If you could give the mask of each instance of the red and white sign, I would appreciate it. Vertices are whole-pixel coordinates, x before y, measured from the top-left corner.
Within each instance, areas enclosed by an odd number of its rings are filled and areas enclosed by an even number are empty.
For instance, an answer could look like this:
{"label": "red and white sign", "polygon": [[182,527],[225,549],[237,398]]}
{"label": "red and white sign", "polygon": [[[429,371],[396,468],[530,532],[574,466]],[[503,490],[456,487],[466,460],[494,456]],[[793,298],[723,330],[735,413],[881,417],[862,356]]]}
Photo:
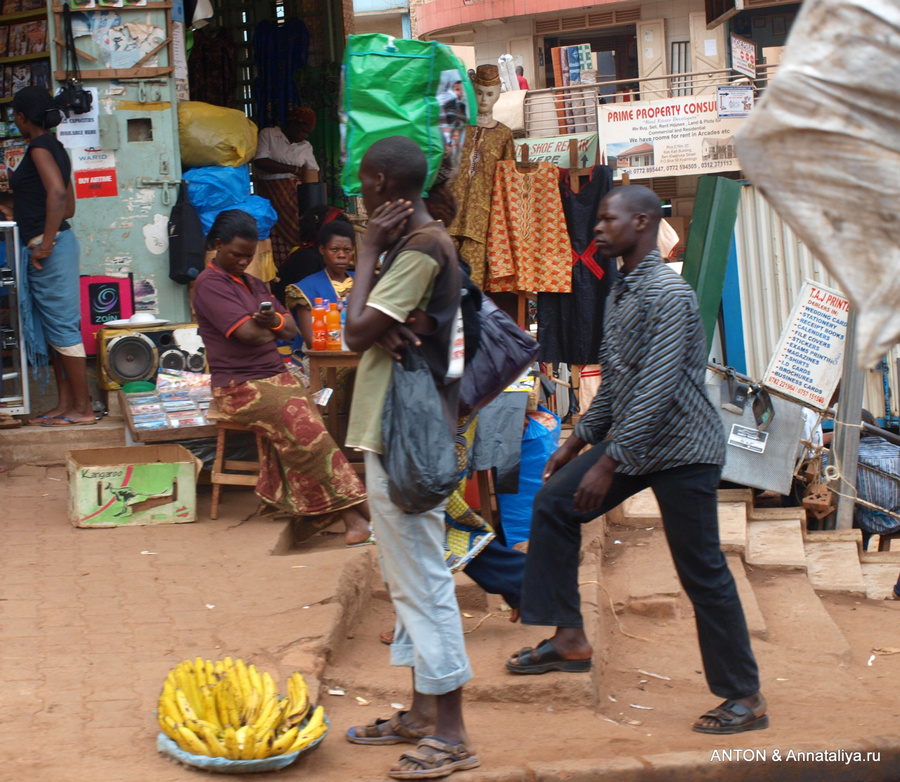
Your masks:
{"label": "red and white sign", "polygon": [[117,178],[115,163],[115,152],[106,150],[90,149],[73,150],[72,155],[76,198],[107,197],[118,195]]}

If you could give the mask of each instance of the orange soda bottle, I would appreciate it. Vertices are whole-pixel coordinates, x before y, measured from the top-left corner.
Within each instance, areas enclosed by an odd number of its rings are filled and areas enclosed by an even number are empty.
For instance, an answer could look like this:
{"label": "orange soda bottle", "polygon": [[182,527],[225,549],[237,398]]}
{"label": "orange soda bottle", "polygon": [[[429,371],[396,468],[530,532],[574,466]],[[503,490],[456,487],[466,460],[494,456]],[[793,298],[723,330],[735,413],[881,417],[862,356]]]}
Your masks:
{"label": "orange soda bottle", "polygon": [[330,351],[340,351],[342,347],[341,315],[336,302],[331,302],[325,315],[326,329],[327,327],[326,349]]}
{"label": "orange soda bottle", "polygon": [[314,301],[314,305],[312,309],[312,329],[313,335],[312,350],[327,350],[327,336],[326,311],[321,297],[316,297]]}

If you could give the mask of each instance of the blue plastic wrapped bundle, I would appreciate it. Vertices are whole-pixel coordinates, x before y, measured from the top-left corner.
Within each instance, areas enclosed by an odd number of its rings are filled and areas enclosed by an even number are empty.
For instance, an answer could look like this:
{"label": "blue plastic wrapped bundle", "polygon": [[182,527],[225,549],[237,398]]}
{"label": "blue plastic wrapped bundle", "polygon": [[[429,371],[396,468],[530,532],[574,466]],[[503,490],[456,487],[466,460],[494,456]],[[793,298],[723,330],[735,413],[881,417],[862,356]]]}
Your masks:
{"label": "blue plastic wrapped bundle", "polygon": [[514,494],[496,493],[500,513],[501,523],[507,547],[529,539],[533,504],[536,495],[542,484],[543,471],[550,456],[558,447],[561,425],[560,418],[539,404],[537,413],[529,413],[526,427],[522,439],[518,492]]}

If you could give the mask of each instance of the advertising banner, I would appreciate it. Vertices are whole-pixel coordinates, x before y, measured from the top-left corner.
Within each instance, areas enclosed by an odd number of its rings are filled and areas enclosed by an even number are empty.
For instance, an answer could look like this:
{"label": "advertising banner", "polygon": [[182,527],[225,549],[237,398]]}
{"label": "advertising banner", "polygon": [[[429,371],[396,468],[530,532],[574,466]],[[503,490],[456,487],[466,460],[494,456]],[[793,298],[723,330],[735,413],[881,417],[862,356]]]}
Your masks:
{"label": "advertising banner", "polygon": [[734,137],[744,121],[740,118],[724,118],[719,116],[717,95],[640,102],[633,104],[601,104],[601,137],[605,150],[606,163],[614,168],[616,180],[627,171],[632,179],[666,176],[708,174],[717,171],[740,170],[740,165],[735,152]]}

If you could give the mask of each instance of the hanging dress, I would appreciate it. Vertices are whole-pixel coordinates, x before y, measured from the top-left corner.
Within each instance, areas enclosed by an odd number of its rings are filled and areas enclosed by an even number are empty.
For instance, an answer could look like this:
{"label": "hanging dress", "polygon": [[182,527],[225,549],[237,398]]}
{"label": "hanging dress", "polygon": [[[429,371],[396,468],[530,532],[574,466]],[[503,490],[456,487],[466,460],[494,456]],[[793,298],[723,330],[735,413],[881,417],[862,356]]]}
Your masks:
{"label": "hanging dress", "polygon": [[602,339],[605,300],[614,278],[615,259],[605,259],[597,252],[594,240],[594,231],[600,202],[612,188],[612,168],[599,165],[592,169],[589,182],[576,194],[570,189],[568,169],[560,169],[559,188],[563,211],[572,247],[572,293],[538,293],[538,340],[540,344],[539,360],[546,362],[555,362],[571,364],[596,364]]}

